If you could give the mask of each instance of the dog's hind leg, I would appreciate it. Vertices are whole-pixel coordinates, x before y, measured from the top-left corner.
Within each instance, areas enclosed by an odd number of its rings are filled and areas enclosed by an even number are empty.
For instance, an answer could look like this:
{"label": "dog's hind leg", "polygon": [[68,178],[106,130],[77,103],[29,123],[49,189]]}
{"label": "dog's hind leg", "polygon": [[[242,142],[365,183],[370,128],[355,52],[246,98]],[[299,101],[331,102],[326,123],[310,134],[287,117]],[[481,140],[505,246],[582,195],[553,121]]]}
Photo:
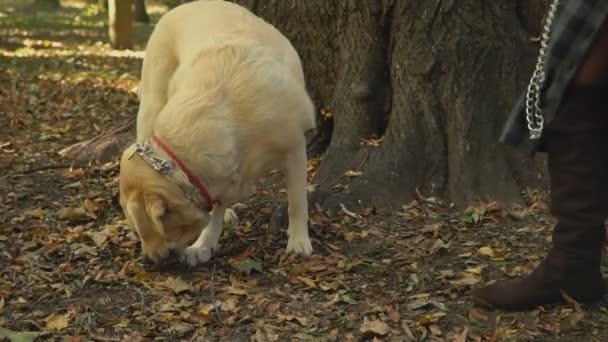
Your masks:
{"label": "dog's hind leg", "polygon": [[190,265],[193,266],[207,262],[212,256],[215,249],[216,251],[219,239],[223,230],[223,226],[224,216],[226,209],[223,205],[219,204],[214,207],[211,213],[211,218],[209,223],[203,230],[195,242],[190,246],[186,248],[181,256],[181,261]]}
{"label": "dog's hind leg", "polygon": [[306,145],[302,144],[289,153],[286,159],[286,168],[288,200],[289,204],[288,209],[289,222],[288,231],[288,241],[286,251],[288,253],[296,253],[305,255],[309,255],[313,252],[308,230],[308,211],[307,188],[307,166]]}

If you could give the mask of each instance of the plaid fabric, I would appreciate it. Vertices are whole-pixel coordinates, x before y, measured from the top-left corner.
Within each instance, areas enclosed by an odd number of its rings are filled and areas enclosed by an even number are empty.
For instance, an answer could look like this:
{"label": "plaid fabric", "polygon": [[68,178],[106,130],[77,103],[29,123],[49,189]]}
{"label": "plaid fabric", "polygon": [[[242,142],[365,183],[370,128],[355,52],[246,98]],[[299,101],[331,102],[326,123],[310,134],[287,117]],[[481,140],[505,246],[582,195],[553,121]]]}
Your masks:
{"label": "plaid fabric", "polygon": [[[549,42],[545,67],[546,78],[541,95],[541,105],[546,126],[554,118],[567,88],[576,75],[578,68],[584,60],[587,51],[594,41],[596,34],[602,27],[604,22],[608,16],[608,0],[561,0],[558,5]],[[525,89],[513,109],[498,141],[514,146],[519,150],[534,154],[538,146],[538,140],[530,140],[525,111],[525,99],[526,91]]]}

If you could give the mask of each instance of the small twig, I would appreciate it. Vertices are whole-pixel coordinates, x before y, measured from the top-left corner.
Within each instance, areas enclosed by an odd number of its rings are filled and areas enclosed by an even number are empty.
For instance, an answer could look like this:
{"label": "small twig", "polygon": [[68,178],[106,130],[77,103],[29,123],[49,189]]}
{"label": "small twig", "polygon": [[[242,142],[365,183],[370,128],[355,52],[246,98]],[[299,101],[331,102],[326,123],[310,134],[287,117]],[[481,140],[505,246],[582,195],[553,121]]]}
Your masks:
{"label": "small twig", "polygon": [[121,340],[117,338],[103,337],[104,336],[91,335],[90,337],[94,340],[105,342],[112,342],[116,341],[117,342],[121,341]]}
{"label": "small twig", "polygon": [[218,318],[218,319],[223,326],[224,322],[218,307],[215,302],[214,278],[216,264],[214,261],[212,272],[211,275],[210,294],[211,298],[211,302],[214,307],[214,309]]}
{"label": "small twig", "polygon": [[38,172],[43,171],[51,170],[64,169],[75,168],[84,167],[87,165],[78,165],[71,163],[65,163],[63,164],[45,165],[38,167],[36,167],[19,172],[9,175],[13,177],[16,176],[20,176]]}
{"label": "small twig", "polygon": [[[135,286],[135,291],[139,293],[141,300],[141,313],[143,316],[145,309],[145,296],[142,290],[136,287]],[[127,292],[130,290],[130,286],[129,282],[126,282],[126,288]]]}
{"label": "small twig", "polygon": [[368,160],[371,153],[373,146],[371,145],[366,146],[368,147],[359,165],[359,166],[358,170],[362,170]]}
{"label": "small twig", "polygon": [[138,288],[136,288],[137,292],[140,294],[141,300],[141,310],[140,310],[142,315],[144,314],[145,308],[145,296],[142,290]]}

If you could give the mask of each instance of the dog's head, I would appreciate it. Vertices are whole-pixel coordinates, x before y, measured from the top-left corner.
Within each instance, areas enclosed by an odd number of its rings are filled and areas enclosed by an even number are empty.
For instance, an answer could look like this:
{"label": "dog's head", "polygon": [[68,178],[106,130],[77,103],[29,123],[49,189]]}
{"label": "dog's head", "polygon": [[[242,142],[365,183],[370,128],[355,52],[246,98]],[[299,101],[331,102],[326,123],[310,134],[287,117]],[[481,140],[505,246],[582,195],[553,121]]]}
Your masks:
{"label": "dog's head", "polygon": [[169,177],[161,174],[139,156],[134,153],[134,145],[123,152],[121,160],[119,181],[120,203],[128,224],[141,239],[142,254],[154,262],[158,262],[166,258],[172,249],[183,250],[190,242],[198,237],[209,220],[209,214],[205,211],[201,211]]}

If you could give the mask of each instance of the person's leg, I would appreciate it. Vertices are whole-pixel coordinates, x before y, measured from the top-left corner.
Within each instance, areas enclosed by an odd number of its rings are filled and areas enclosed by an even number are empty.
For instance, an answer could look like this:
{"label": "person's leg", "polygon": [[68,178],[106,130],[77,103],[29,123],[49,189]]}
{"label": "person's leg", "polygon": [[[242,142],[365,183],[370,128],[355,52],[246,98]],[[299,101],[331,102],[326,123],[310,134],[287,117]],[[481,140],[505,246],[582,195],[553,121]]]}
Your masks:
{"label": "person's leg", "polygon": [[497,282],[473,291],[473,299],[476,304],[504,309],[521,310],[562,301],[562,291],[579,302],[594,302],[600,300],[606,291],[600,272],[601,250],[606,238],[604,223],[608,215],[608,137],[608,66],[608,24],[603,30],[587,58],[565,99],[557,116],[545,129],[543,144],[548,154],[548,168],[550,177],[551,203],[551,213],[559,220],[553,231],[553,247],[549,254],[532,274],[518,279]]}

